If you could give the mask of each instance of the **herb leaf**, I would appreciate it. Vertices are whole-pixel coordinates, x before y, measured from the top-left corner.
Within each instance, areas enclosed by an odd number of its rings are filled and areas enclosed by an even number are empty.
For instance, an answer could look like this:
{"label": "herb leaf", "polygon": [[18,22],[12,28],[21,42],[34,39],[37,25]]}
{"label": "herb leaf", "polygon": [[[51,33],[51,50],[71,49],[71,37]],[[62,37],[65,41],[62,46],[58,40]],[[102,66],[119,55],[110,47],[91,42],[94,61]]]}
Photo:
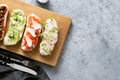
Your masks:
{"label": "herb leaf", "polygon": [[46,43],[42,43],[42,46],[46,46]]}
{"label": "herb leaf", "polygon": [[53,17],[50,16],[49,19],[50,17],[51,21],[53,21]]}
{"label": "herb leaf", "polygon": [[47,23],[46,22],[42,22],[42,26],[45,27]]}
{"label": "herb leaf", "polygon": [[37,36],[41,38],[43,37],[43,34],[41,33]]}

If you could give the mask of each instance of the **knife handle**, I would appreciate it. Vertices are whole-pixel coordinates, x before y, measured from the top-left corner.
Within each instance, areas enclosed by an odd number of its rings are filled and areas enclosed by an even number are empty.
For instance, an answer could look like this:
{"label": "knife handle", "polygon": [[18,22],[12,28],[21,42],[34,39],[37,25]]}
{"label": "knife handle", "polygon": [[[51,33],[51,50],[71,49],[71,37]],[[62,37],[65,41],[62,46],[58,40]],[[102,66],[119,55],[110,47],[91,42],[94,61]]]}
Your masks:
{"label": "knife handle", "polygon": [[17,59],[11,58],[3,54],[0,54],[0,59],[3,60],[8,61],[6,62],[12,63],[16,62],[21,63],[21,61]]}
{"label": "knife handle", "polygon": [[2,60],[8,63],[6,65],[9,63],[10,65],[10,63],[14,63],[22,65],[27,67],[31,68],[35,69],[34,68],[30,66],[30,61],[26,60],[22,60],[21,62],[21,60],[9,57],[1,53],[0,56],[0,60]]}
{"label": "knife handle", "polygon": [[11,59],[8,57],[2,54],[0,54],[0,60],[4,61],[8,63],[12,63]]}

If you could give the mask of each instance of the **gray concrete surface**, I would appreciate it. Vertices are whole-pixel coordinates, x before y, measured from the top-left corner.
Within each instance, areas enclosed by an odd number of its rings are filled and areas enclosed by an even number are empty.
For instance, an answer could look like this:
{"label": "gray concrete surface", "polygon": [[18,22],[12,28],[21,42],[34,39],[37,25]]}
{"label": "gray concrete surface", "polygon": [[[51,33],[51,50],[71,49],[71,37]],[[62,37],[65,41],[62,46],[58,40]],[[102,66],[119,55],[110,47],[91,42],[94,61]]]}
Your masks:
{"label": "gray concrete surface", "polygon": [[49,0],[49,4],[45,5],[38,4],[36,0],[22,0],[24,1],[31,4],[42,7],[47,9],[61,14],[69,17],[72,18],[72,24],[67,36],[65,43],[63,47],[62,52],[58,61],[58,63],[56,67],[52,67],[44,64],[41,64],[41,65],[47,73],[51,80],[120,80],[120,0]]}

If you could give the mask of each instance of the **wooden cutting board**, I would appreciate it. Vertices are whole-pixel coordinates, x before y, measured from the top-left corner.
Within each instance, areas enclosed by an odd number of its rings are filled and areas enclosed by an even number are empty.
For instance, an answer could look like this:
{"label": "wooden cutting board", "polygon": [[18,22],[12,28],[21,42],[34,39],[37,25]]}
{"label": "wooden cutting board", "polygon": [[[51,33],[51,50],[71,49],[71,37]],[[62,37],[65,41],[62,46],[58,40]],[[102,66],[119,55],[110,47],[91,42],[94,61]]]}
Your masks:
{"label": "wooden cutting board", "polygon": [[56,22],[57,21],[59,28],[59,34],[58,41],[55,46],[53,51],[52,52],[50,56],[44,56],[40,55],[39,50],[40,39],[38,44],[36,47],[36,48],[29,52],[26,52],[22,51],[20,45],[21,45],[21,41],[19,41],[19,43],[17,45],[13,46],[4,46],[3,41],[0,42],[0,48],[10,51],[15,53],[29,58],[43,63],[53,66],[56,66],[56,64],[61,52],[63,44],[64,44],[65,38],[69,29],[71,23],[71,19],[62,15],[56,13],[51,11],[49,11],[45,9],[35,6],[28,4],[18,0],[0,0],[0,4],[7,4],[9,8],[9,14],[7,20],[7,25],[6,27],[10,26],[9,25],[9,21],[11,13],[13,9],[19,9],[23,10],[26,16],[27,16],[31,13],[33,13],[40,17],[42,21],[44,21],[48,18],[51,17],[55,18]]}

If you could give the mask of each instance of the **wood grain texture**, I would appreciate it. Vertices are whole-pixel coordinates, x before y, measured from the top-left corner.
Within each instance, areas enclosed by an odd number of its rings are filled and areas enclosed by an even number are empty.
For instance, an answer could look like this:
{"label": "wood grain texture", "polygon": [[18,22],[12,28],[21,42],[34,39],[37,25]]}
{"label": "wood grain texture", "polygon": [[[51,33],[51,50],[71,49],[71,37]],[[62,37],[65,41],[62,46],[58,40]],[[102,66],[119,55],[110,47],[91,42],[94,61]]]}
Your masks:
{"label": "wood grain texture", "polygon": [[[53,66],[56,66],[56,64],[60,55],[62,49],[63,43],[64,45],[65,38],[69,29],[71,23],[71,19],[69,18],[54,12],[50,11],[47,10],[39,7],[35,6],[22,2],[18,0],[0,0],[0,4],[7,4],[9,8],[9,13],[7,21],[7,25],[6,27],[10,26],[9,25],[9,21],[11,13],[13,9],[20,9],[24,11],[26,16],[27,16],[31,13],[33,13],[40,17],[42,21],[45,21],[48,17],[52,17],[55,18],[56,22],[57,21],[59,29],[59,34],[58,41],[55,46],[53,51],[52,52],[50,56],[41,56],[39,52],[39,46],[41,38],[39,41],[38,46],[37,44],[36,48],[29,52],[26,52],[22,51],[20,46],[21,44],[21,39],[18,44],[14,46],[4,46],[3,42],[1,40],[0,44],[0,48],[3,48],[4,49],[15,53],[29,58],[43,63]],[[7,28],[6,29],[7,31]]]}

